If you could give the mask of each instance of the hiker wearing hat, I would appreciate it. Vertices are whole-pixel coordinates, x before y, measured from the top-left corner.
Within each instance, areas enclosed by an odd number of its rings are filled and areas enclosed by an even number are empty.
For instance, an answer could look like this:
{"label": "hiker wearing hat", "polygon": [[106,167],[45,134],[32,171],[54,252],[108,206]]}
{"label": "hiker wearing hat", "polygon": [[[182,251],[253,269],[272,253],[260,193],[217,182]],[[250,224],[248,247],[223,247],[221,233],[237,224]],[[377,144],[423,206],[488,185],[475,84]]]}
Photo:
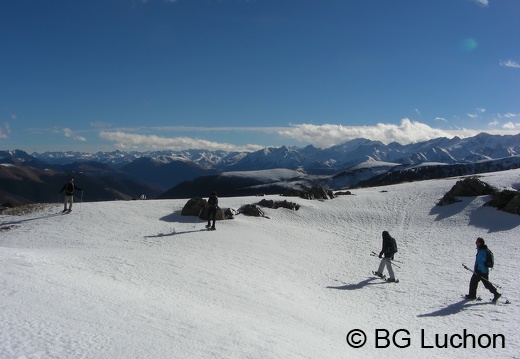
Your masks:
{"label": "hiker wearing hat", "polygon": [[[215,225],[217,209],[219,208],[218,205],[218,197],[216,192],[212,192],[209,198],[207,203],[208,209],[208,223],[205,227],[212,230],[216,230]],[[210,225],[211,218],[213,222],[211,226]]]}
{"label": "hiker wearing hat", "polygon": [[[83,189],[74,185],[74,179],[70,178],[68,182],[62,188],[59,193],[61,193],[65,190],[64,208],[63,213],[68,212],[70,213],[72,209],[74,191],[76,190],[83,191]],[[67,210],[67,204],[69,204],[69,208]]]}
{"label": "hiker wearing hat", "polygon": [[469,290],[469,294],[465,296],[465,299],[474,300],[477,298],[477,288],[480,281],[482,281],[484,286],[494,295],[492,301],[496,302],[501,295],[489,280],[489,268],[493,268],[493,257],[483,238],[479,237],[475,242],[477,250],[473,274],[470,281]]}

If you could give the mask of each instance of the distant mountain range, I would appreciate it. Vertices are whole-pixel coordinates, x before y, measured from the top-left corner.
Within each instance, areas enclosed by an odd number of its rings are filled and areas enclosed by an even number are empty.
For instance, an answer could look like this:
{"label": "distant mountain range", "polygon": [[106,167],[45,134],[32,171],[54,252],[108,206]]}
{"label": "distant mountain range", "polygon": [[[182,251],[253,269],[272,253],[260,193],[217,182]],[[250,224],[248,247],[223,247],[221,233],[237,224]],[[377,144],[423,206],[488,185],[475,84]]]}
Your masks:
{"label": "distant mountain range", "polygon": [[130,199],[144,194],[149,198],[186,198],[194,196],[207,196],[209,191],[216,190],[221,195],[247,195],[257,193],[281,193],[289,188],[300,188],[319,183],[333,189],[351,188],[356,186],[388,184],[411,179],[416,180],[427,177],[436,178],[520,167],[520,135],[499,136],[482,133],[470,138],[442,138],[406,145],[395,143],[386,144],[366,139],[357,139],[324,149],[313,147],[270,147],[254,152],[235,152],[200,150],[172,151],[126,152],[119,151],[90,153],[74,152],[50,152],[29,154],[19,150],[0,152],[0,205],[5,202],[23,203],[49,200],[41,191],[56,192],[57,183],[65,182],[68,176],[80,177],[90,187],[88,200]]}

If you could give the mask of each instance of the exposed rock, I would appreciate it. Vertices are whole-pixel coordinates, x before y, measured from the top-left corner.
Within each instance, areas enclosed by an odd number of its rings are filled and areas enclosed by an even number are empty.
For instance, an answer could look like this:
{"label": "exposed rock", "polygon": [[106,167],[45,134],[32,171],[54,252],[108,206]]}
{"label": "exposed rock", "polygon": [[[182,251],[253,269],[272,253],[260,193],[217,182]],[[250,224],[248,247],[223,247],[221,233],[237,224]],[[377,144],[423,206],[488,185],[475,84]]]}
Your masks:
{"label": "exposed rock", "polygon": [[439,206],[447,205],[462,201],[456,198],[456,196],[476,196],[489,195],[493,198],[483,205],[485,206],[491,206],[503,211],[514,214],[520,214],[520,192],[512,190],[508,190],[498,191],[488,184],[475,177],[469,177],[456,183],[449,192],[448,191],[438,203]]}
{"label": "exposed rock", "polygon": [[0,232],[8,231],[12,229],[20,227],[21,226],[15,225],[10,225],[6,226],[0,227]]}
{"label": "exposed rock", "polygon": [[200,214],[202,209],[206,206],[207,202],[205,199],[199,197],[195,197],[188,200],[188,201],[183,208],[181,212],[181,215],[186,216],[199,216]]}
{"label": "exposed rock", "polygon": [[243,206],[239,209],[239,213],[243,214],[247,216],[264,217],[265,217],[265,215],[263,211],[256,205],[252,204],[248,204]]}
{"label": "exposed rock", "polygon": [[337,191],[339,192],[335,192],[335,196],[346,195],[352,195],[351,191]]}
{"label": "exposed rock", "polygon": [[488,195],[492,194],[497,191],[490,185],[482,181],[476,177],[468,177],[463,180],[457,181],[450,191],[454,196],[475,196]]}
{"label": "exposed rock", "polygon": [[311,187],[310,192],[314,198],[319,199],[330,199],[334,198],[332,191],[328,190],[326,190],[323,186],[319,185],[318,185]]}
{"label": "exposed rock", "polygon": [[456,198],[457,196],[464,197],[474,196],[489,195],[495,193],[496,191],[493,187],[486,183],[475,177],[469,177],[462,180],[457,181],[450,191],[446,193],[437,205],[442,206],[451,204],[462,201]]}
{"label": "exposed rock", "polygon": [[13,215],[18,216],[28,214],[30,213],[42,211],[46,209],[51,208],[55,205],[54,204],[40,203],[33,203],[35,204],[30,204],[3,208],[0,212],[5,215]]}
{"label": "exposed rock", "polygon": [[[208,201],[199,197],[195,197],[188,200],[188,201],[183,208],[180,215],[187,216],[198,216],[200,219],[207,220],[209,216],[209,208],[206,207]],[[216,214],[216,220],[221,220],[225,219],[223,210],[219,207]]]}
{"label": "exposed rock", "polygon": [[499,192],[494,193],[491,200],[484,204],[484,206],[490,206],[495,207],[500,210],[510,213],[516,214],[520,214],[520,192],[516,191],[508,190],[504,190]]}
{"label": "exposed rock", "polygon": [[292,210],[298,210],[301,206],[296,203],[292,202],[288,202],[287,200],[282,201],[278,201],[262,199],[258,204],[259,205],[265,207],[276,209],[281,207],[282,208],[286,208]]}
{"label": "exposed rock", "polygon": [[224,211],[224,218],[227,219],[234,219],[235,215],[237,215],[239,213],[236,209],[228,208],[225,210]]}
{"label": "exposed rock", "polygon": [[502,208],[502,212],[503,211],[514,214],[520,214],[520,195],[518,192],[508,203],[505,207]]}
{"label": "exposed rock", "polygon": [[457,199],[453,194],[451,191],[447,193],[443,196],[443,197],[438,203],[438,204],[436,205],[441,206],[447,205],[459,202],[461,202],[461,200]]}
{"label": "exposed rock", "polygon": [[[204,220],[208,220],[209,218],[209,208],[205,207],[204,207],[199,217],[200,218]],[[221,208],[218,208],[216,214],[215,219],[217,220],[221,220],[225,219],[224,212]]]}
{"label": "exposed rock", "polygon": [[289,196],[298,197],[306,199],[331,199],[335,197],[335,196],[332,190],[325,189],[322,185],[316,185],[311,188],[301,185],[302,189],[300,190],[294,189],[290,189],[286,191],[281,195],[285,196]]}

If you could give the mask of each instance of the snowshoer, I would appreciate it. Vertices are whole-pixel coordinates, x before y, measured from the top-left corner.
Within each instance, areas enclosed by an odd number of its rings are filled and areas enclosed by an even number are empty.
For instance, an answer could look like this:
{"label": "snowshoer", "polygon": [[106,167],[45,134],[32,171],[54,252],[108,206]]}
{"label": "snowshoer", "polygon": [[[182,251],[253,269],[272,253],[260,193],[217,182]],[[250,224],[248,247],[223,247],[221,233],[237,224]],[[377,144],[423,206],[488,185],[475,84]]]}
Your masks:
{"label": "snowshoer", "polygon": [[492,300],[495,303],[501,296],[501,295],[489,280],[489,268],[493,266],[488,259],[490,255],[489,250],[483,238],[478,237],[475,243],[477,250],[474,268],[474,272],[471,278],[469,286],[469,294],[465,295],[465,299],[472,300],[478,299],[476,294],[479,282],[482,281],[485,288],[489,290],[494,296]]}
{"label": "snowshoer", "polygon": [[[214,230],[216,229],[215,226],[216,217],[218,206],[218,198],[217,193],[213,191],[208,199],[207,208],[208,206],[208,223],[206,227],[206,228]],[[210,225],[211,220],[212,218],[212,224],[210,228]]]}
{"label": "snowshoer", "polygon": [[378,270],[374,274],[378,276],[383,278],[383,271],[386,266],[389,274],[388,282],[394,282],[396,281],[394,272],[392,266],[391,262],[394,258],[395,253],[397,253],[397,247],[396,240],[390,235],[388,231],[382,231],[382,249],[379,255],[379,258],[382,258]]}
{"label": "snowshoer", "polygon": [[[59,193],[61,193],[65,190],[64,208],[63,213],[66,212],[71,212],[72,208],[74,191],[76,190],[83,191],[83,189],[74,185],[74,179],[70,178],[68,182],[62,188]],[[67,204],[69,204],[69,208],[67,210]]]}

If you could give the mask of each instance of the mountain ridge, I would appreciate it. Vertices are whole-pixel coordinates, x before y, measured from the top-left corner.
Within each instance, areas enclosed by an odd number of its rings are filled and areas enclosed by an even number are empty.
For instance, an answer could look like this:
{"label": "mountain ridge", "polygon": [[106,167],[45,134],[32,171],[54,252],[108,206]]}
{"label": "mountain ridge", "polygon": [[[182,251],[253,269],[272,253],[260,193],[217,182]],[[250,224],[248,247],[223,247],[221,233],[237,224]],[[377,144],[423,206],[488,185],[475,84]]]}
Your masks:
{"label": "mountain ridge", "polygon": [[[458,172],[468,174],[490,168],[516,168],[517,160],[505,165],[491,163],[507,158],[517,158],[520,154],[520,135],[493,135],[481,133],[475,136],[463,139],[441,137],[425,141],[404,145],[394,142],[388,144],[364,138],[359,138],[326,148],[318,148],[311,145],[304,147],[287,146],[269,147],[253,152],[214,151],[199,149],[176,151],[168,150],[139,152],[135,151],[127,152],[120,151],[88,153],[76,152],[49,152],[28,154],[20,150],[0,151],[0,164],[47,169],[61,172],[63,178],[72,173],[79,173],[96,178],[112,178],[114,186],[123,186],[120,181],[132,181],[134,188],[141,188],[148,198],[164,198],[169,195],[177,196],[189,196],[217,185],[221,194],[238,195],[256,193],[266,190],[270,193],[278,193],[287,187],[298,188],[316,183],[326,185],[335,189],[344,189],[368,183],[376,186],[378,182],[400,181],[406,178],[438,178]],[[306,174],[305,178],[279,180],[275,178],[258,182],[253,178],[231,176],[224,180],[218,179],[220,174],[226,173],[281,169],[299,170]],[[126,193],[127,197],[141,196],[139,193]],[[416,176],[409,176],[408,170],[415,170]],[[9,189],[0,178],[4,191]],[[440,169],[448,164],[456,167]],[[471,165],[487,161],[492,161],[487,164]],[[177,187],[183,191],[172,190]],[[0,204],[4,199],[0,195]]]}
{"label": "mountain ridge", "polygon": [[465,162],[474,162],[480,160],[495,159],[520,154],[520,135],[491,135],[483,132],[475,136],[462,139],[458,137],[451,138],[441,137],[426,141],[403,145],[395,142],[386,145],[381,142],[362,138],[355,139],[322,149],[309,145],[305,147],[286,146],[268,147],[252,152],[244,152],[214,151],[199,149],[176,151],[170,150],[137,152],[137,151],[126,152],[120,151],[88,153],[74,152],[55,152],[31,153],[32,157],[51,164],[85,161],[90,160],[108,164],[112,167],[119,168],[137,159],[144,157],[154,158],[164,163],[176,161],[186,161],[195,163],[204,168],[218,171],[253,170],[284,167],[294,169],[300,167],[309,173],[329,172],[344,169],[371,159],[410,165],[441,160],[448,163]]}

